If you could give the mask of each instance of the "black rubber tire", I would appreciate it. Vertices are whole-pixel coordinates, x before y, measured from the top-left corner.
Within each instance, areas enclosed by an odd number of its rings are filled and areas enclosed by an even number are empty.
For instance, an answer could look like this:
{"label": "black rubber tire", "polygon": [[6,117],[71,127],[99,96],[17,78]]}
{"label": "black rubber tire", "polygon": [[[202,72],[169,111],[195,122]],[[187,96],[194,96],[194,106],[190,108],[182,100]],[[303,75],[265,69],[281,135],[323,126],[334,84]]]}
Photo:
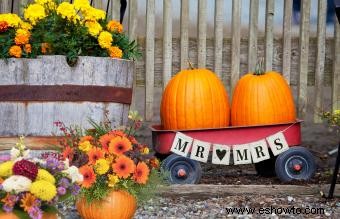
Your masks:
{"label": "black rubber tire", "polygon": [[[200,180],[202,175],[202,171],[200,163],[194,160],[174,154],[170,154],[162,163],[161,168],[165,171],[167,172],[167,177],[170,184],[195,184],[199,183]],[[177,172],[178,168],[182,168],[186,169],[187,175],[185,178],[181,178],[177,176]]]}
{"label": "black rubber tire", "polygon": [[[292,147],[278,156],[276,160],[275,167],[275,171],[278,178],[283,182],[288,182],[294,180],[309,180],[314,174],[316,169],[316,165],[315,161],[314,156],[310,151],[303,147],[297,146]],[[302,167],[301,171],[296,171],[291,167],[295,163],[299,163]]]}
{"label": "black rubber tire", "polygon": [[268,177],[272,177],[276,176],[275,168],[275,164],[276,160],[277,157],[271,156],[271,158],[267,160],[262,161],[258,163],[255,163],[255,168],[259,176]]}

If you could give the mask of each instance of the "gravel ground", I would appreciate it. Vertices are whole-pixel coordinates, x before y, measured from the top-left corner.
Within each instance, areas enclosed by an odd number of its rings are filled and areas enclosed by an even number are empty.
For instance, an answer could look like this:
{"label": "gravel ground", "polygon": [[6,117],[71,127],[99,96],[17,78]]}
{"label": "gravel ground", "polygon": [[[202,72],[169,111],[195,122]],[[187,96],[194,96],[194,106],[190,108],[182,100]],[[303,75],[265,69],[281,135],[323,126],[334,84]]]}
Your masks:
{"label": "gravel ground", "polygon": [[[162,218],[265,218],[340,218],[340,199],[338,198],[330,200],[325,199],[320,196],[269,196],[256,195],[252,196],[239,196],[217,197],[212,197],[208,199],[190,199],[181,197],[175,198],[165,198],[163,197],[151,200],[143,206],[139,207],[135,215],[135,219]],[[231,213],[226,209],[241,208],[240,210],[247,208],[255,208],[255,213]],[[65,214],[67,219],[73,219],[80,218],[74,210],[68,209],[67,213]],[[292,209],[295,208],[295,214],[293,213],[280,214],[281,208]],[[259,211],[261,207],[272,212],[263,212],[266,214],[260,214]],[[307,210],[309,214],[298,214],[298,207],[303,211]],[[318,208],[321,209],[316,214]],[[276,209],[276,214],[274,209]]]}

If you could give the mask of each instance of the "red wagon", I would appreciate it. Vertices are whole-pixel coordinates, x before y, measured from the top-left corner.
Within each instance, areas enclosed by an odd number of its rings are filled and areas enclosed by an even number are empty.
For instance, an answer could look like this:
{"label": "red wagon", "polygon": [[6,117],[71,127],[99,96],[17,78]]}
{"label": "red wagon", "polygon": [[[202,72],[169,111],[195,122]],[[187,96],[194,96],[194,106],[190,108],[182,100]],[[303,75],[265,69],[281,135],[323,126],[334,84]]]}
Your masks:
{"label": "red wagon", "polygon": [[293,123],[275,124],[269,125],[253,126],[231,127],[207,129],[183,130],[163,130],[160,125],[155,125],[151,126],[153,147],[159,156],[166,157],[162,163],[162,167],[169,172],[169,181],[172,183],[186,184],[191,183],[198,183],[201,177],[201,168],[200,163],[187,157],[183,157],[176,154],[172,154],[170,150],[177,131],[190,137],[201,141],[210,142],[214,144],[229,145],[238,145],[245,144],[263,139],[278,132],[283,132],[289,147],[289,149],[275,157],[270,151],[271,158],[255,164],[255,167],[259,175],[268,176],[276,174],[281,181],[288,181],[296,179],[302,179],[307,180],[313,176],[316,167],[314,157],[307,149],[301,146],[301,119]]}

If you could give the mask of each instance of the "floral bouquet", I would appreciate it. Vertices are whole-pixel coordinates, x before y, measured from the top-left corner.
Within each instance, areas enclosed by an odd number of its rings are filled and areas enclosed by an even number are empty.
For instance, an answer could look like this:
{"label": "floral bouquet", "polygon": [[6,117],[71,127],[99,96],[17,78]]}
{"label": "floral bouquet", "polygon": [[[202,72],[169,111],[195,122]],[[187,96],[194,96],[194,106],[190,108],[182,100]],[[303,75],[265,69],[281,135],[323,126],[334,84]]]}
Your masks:
{"label": "floral bouquet", "polygon": [[44,54],[63,55],[67,56],[69,63],[74,63],[78,56],[94,56],[130,59],[138,58],[140,54],[135,41],[130,42],[128,38],[123,32],[123,26],[116,20],[107,21],[105,11],[91,7],[89,0],[75,0],[71,3],[58,0],[34,0],[32,4],[28,4],[24,9],[23,18],[15,14],[0,14],[0,58],[5,58],[14,57],[18,58],[23,57],[29,58]]}
{"label": "floral bouquet", "polygon": [[156,191],[155,186],[160,184],[163,181],[158,172],[159,164],[158,159],[150,153],[148,146],[139,143],[134,136],[136,131],[141,125],[141,118],[137,112],[130,112],[128,117],[130,126],[111,130],[110,124],[106,122],[98,124],[90,120],[94,129],[83,130],[76,127],[67,127],[61,122],[55,123],[66,136],[61,143],[64,147],[63,154],[64,159],[69,160],[71,164],[77,166],[84,179],[81,184],[81,197],[77,204],[78,211],[83,218],[129,218],[133,216],[136,209],[136,198],[138,202],[146,200]]}
{"label": "floral bouquet", "polygon": [[19,142],[11,150],[10,156],[8,160],[0,164],[0,214],[7,214],[13,216],[9,218],[28,218],[39,219],[48,214],[52,214],[56,218],[57,209],[53,207],[60,201],[70,199],[79,193],[80,189],[78,183],[82,183],[83,177],[75,166],[70,166],[68,160],[64,160],[60,154],[52,152],[47,152],[38,157],[33,158],[29,150],[24,146],[23,137],[21,137]]}

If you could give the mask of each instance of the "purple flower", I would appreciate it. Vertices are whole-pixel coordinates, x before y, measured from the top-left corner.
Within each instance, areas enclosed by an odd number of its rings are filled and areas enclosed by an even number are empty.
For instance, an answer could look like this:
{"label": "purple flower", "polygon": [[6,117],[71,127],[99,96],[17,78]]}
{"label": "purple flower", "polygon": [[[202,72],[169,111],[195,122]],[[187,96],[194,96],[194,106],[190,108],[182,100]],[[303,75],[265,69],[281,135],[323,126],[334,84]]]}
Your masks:
{"label": "purple flower", "polygon": [[32,207],[34,208],[29,209],[28,214],[29,212],[29,216],[33,219],[42,219],[42,213],[41,209],[37,207]]}
{"label": "purple flower", "polygon": [[46,159],[46,168],[50,169],[52,172],[64,170],[65,166],[64,167],[64,162],[52,156],[48,156]]}
{"label": "purple flower", "polygon": [[66,193],[66,189],[63,187],[58,187],[57,189],[57,193],[60,195],[65,195]]}
{"label": "purple flower", "polygon": [[3,205],[2,209],[6,212],[8,212],[6,213],[12,212],[13,208],[13,206],[8,205],[4,204],[6,205]]}
{"label": "purple flower", "polygon": [[10,154],[1,154],[0,157],[0,163],[10,160],[11,158]]}
{"label": "purple flower", "polygon": [[74,195],[78,195],[78,194],[80,190],[80,186],[76,184],[74,184],[71,189],[71,194]]}
{"label": "purple flower", "polygon": [[58,181],[58,185],[62,187],[67,188],[70,186],[70,183],[68,179],[66,178],[61,178],[59,182]]}

